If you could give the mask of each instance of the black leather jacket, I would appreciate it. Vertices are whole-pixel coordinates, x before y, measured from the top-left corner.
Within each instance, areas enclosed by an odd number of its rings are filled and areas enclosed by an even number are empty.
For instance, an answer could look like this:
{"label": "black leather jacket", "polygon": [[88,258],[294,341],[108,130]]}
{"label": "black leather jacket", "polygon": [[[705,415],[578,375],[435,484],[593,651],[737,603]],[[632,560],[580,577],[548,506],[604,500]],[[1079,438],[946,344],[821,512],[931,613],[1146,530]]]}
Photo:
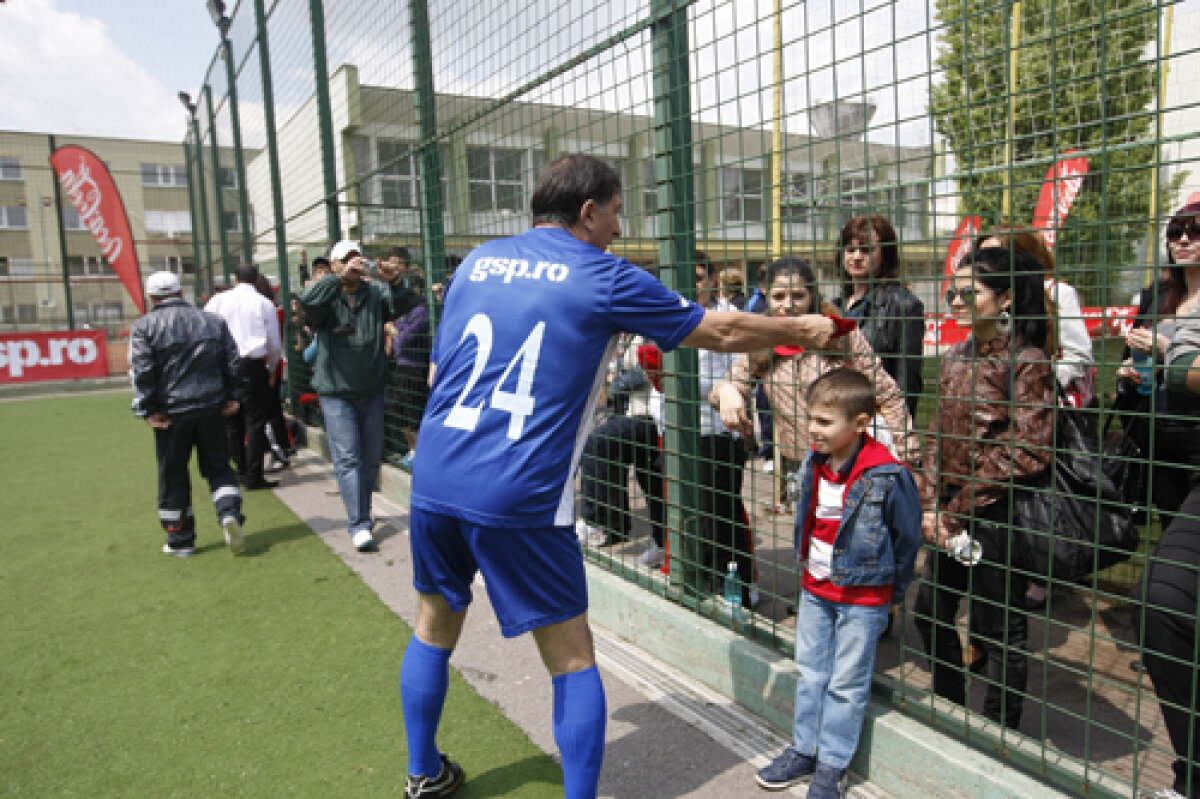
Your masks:
{"label": "black leather jacket", "polygon": [[173,417],[217,413],[227,400],[243,400],[245,392],[243,382],[238,373],[239,360],[237,346],[225,322],[220,316],[200,310],[177,298],[161,302],[132,326],[129,351],[130,373],[133,385],[133,411],[139,418],[158,412]]}
{"label": "black leather jacket", "polygon": [[838,302],[847,316],[857,320],[861,331],[879,357],[884,368],[899,385],[910,413],[915,418],[917,404],[923,388],[922,368],[923,364],[924,310],[922,302],[906,288],[897,284],[883,284],[875,287],[851,309],[845,309],[845,299]]}

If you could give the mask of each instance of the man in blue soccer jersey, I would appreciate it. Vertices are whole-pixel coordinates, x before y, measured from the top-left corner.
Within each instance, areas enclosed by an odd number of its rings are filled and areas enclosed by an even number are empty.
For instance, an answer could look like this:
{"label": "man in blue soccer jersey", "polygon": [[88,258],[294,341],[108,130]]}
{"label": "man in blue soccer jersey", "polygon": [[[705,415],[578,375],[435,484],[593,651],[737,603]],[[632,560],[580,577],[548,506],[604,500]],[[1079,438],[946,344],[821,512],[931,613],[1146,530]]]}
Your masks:
{"label": "man in blue soccer jersey", "polygon": [[522,235],[483,244],[463,261],[446,301],[433,349],[434,380],[423,421],[421,447],[414,463],[410,521],[415,587],[419,595],[416,628],[404,656],[399,680],[409,749],[408,798],[447,797],[463,783],[464,770],[439,751],[434,740],[448,687],[448,660],[460,636],[476,571],[481,572],[505,637],[532,632],[554,684],[553,727],[561,754],[567,799],[595,797],[604,751],[606,704],[587,618],[587,595],[582,552],[574,531],[574,474],[617,334],[626,330],[654,340],[666,352],[682,345],[724,352],[756,350],[784,344],[822,346],[839,331],[833,320],[819,315],[778,319],[741,312],[714,313],[682,298],[638,266],[605,251],[619,233],[620,181],[615,171],[597,158],[570,154],[551,163],[540,176],[531,201],[534,227]]}

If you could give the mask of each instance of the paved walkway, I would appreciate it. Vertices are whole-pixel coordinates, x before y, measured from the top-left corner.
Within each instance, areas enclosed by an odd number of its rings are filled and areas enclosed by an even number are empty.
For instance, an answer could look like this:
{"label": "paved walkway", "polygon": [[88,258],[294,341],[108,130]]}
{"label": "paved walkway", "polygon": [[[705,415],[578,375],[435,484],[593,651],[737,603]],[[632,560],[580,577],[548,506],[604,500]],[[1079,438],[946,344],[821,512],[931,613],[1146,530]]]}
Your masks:
{"label": "paved walkway", "polygon": [[[752,775],[788,742],[764,722],[733,703],[601,629],[595,629],[597,652],[608,701],[606,757],[600,784],[600,796],[641,799],[645,797],[767,797],[754,783]],[[344,528],[344,511],[329,464],[306,449],[294,461],[275,493],[329,545],[395,613],[412,626],[415,618],[415,595],[412,588],[406,511],[376,494],[378,553],[360,554],[353,550]],[[552,690],[531,636],[505,640],[480,584],[458,649],[450,662],[479,693],[519,725],[542,750],[557,758],[551,724]],[[886,799],[887,794],[867,783],[858,783],[849,794],[857,799]],[[779,795],[805,796],[806,790],[797,787]],[[470,723],[466,720],[446,717],[442,724]]]}

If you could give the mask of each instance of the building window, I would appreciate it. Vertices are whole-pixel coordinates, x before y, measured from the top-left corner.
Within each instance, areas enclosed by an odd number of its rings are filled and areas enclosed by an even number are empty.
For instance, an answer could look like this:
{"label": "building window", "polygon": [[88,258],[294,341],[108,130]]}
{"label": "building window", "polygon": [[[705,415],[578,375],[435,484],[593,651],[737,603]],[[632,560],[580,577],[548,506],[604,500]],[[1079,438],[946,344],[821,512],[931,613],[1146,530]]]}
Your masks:
{"label": "building window", "polygon": [[110,276],[114,274],[106,258],[102,256],[67,256],[68,275],[73,276],[85,276],[89,277]]}
{"label": "building window", "polygon": [[21,162],[18,158],[12,157],[4,157],[0,156],[0,180],[16,180],[18,181],[23,179],[23,171]]}
{"label": "building window", "polygon": [[235,168],[222,167],[221,170],[221,183],[223,188],[230,189],[238,189],[237,172]]}
{"label": "building window", "polygon": [[28,229],[27,210],[24,206],[0,206],[0,229]]}
{"label": "building window", "polygon": [[32,258],[24,258],[6,257],[0,256],[0,278],[28,277],[35,275],[34,262]]}
{"label": "building window", "polygon": [[152,164],[142,163],[141,168],[142,185],[148,187],[187,187],[187,168],[183,166]]}
{"label": "building window", "polygon": [[410,142],[380,138],[376,142],[376,150],[377,164],[385,167],[379,174],[379,180],[381,203],[389,207],[412,209],[419,207],[418,198],[420,194],[419,171],[419,162]]}
{"label": "building window", "polygon": [[790,173],[785,176],[781,202],[781,216],[784,221],[795,223],[810,223],[812,219],[812,177],[807,173]]}
{"label": "building window", "polygon": [[470,212],[487,212],[494,211],[520,213],[525,209],[523,173],[524,152],[519,149],[468,149],[467,158]]}
{"label": "building window", "polygon": [[65,230],[76,231],[86,230],[80,215],[74,205],[61,207],[63,226]]}
{"label": "building window", "polygon": [[14,306],[6,305],[0,305],[0,323],[5,324],[32,324],[37,322],[37,305],[32,303],[21,303]]}
{"label": "building window", "polygon": [[240,213],[236,211],[224,212],[223,220],[225,231],[231,233],[242,233],[241,218]]}
{"label": "building window", "polygon": [[763,170],[755,169],[725,168],[721,171],[722,179],[722,205],[724,212],[724,222],[763,222]]}
{"label": "building window", "polygon": [[192,223],[190,212],[185,210],[179,211],[146,210],[144,220],[144,225],[147,232],[163,233],[173,236],[177,236],[184,233],[189,233],[192,229]]}
{"label": "building window", "polygon": [[150,256],[149,261],[150,272],[169,271],[179,275],[189,275],[195,273],[194,262],[193,258],[189,256],[179,256],[171,255],[167,256]]}

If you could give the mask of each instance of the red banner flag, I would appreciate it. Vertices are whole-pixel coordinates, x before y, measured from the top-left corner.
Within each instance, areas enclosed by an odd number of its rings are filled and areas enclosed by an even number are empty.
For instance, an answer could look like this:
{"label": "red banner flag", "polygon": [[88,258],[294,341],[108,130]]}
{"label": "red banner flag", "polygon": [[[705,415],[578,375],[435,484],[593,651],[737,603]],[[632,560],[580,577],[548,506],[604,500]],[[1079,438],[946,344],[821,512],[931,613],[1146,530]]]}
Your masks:
{"label": "red banner flag", "polygon": [[1084,179],[1089,169],[1088,159],[1084,156],[1066,158],[1079,151],[1070,150],[1049,169],[1035,206],[1033,221],[1033,229],[1040,232],[1048,248],[1054,250],[1057,234],[1083,184]]}
{"label": "red banner flag", "polygon": [[[951,278],[962,260],[971,250],[976,236],[981,232],[982,224],[978,216],[963,217],[956,230],[948,249],[945,264],[945,279],[942,285],[942,295],[950,287]],[[944,345],[954,344],[966,339],[966,332],[960,329],[952,316],[947,315],[937,324],[936,339]],[[930,336],[927,323],[927,338]]]}
{"label": "red banner flag", "polygon": [[108,262],[123,284],[141,313],[145,313],[144,297],[135,244],[122,200],[108,169],[98,157],[87,149],[75,145],[56,148],[49,159],[63,189],[70,198],[79,214],[83,226],[90,231]]}

